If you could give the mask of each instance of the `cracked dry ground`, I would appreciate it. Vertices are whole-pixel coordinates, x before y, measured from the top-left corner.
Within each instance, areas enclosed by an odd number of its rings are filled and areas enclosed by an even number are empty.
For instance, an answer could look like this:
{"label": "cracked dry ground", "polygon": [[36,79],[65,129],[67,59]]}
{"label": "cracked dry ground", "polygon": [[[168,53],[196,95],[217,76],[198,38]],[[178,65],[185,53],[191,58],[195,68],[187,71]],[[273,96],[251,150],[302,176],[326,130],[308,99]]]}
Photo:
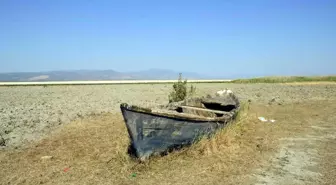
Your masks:
{"label": "cracked dry ground", "polygon": [[[222,131],[214,139],[202,141],[190,148],[159,158],[155,158],[144,164],[136,163],[125,154],[129,138],[117,105],[123,100],[140,104],[144,102],[151,104],[164,103],[171,87],[164,85],[143,85],[52,87],[43,88],[35,87],[22,87],[1,89],[0,103],[2,111],[2,128],[13,128],[7,138],[14,136],[29,137],[33,142],[23,148],[0,150],[0,184],[245,184],[272,184],[277,185],[298,184],[336,184],[336,125],[336,84],[293,85],[275,84],[197,84],[198,93],[203,94],[219,90],[227,87],[237,93],[243,101],[251,100],[250,108],[242,114],[242,119]],[[53,112],[64,111],[60,116],[69,115],[69,121],[54,125],[59,118]],[[40,118],[42,114],[53,118],[31,124],[29,123]],[[259,116],[276,120],[275,123],[258,121]],[[70,120],[70,116],[81,114],[79,119]],[[53,156],[52,159],[42,160],[41,156]],[[14,139],[12,144],[19,144],[22,139]],[[34,134],[43,135],[42,139],[36,139]],[[149,87],[157,89],[154,96]]]}

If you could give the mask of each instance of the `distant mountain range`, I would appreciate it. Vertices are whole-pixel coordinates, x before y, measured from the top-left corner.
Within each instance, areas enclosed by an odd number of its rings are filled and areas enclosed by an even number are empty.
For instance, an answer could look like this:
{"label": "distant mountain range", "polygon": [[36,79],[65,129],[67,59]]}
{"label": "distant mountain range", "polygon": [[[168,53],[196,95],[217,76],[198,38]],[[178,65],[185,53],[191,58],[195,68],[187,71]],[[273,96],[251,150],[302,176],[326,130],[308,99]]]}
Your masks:
{"label": "distant mountain range", "polygon": [[[16,82],[53,81],[84,81],[88,80],[92,81],[97,80],[173,80],[178,78],[179,72],[169,70],[159,69],[149,69],[149,70],[129,72],[120,72],[113,70],[83,70],[61,71],[33,72],[26,72],[4,73],[0,73],[0,82]],[[201,74],[189,72],[181,72],[183,77],[189,79],[219,79],[219,77],[209,76]]]}

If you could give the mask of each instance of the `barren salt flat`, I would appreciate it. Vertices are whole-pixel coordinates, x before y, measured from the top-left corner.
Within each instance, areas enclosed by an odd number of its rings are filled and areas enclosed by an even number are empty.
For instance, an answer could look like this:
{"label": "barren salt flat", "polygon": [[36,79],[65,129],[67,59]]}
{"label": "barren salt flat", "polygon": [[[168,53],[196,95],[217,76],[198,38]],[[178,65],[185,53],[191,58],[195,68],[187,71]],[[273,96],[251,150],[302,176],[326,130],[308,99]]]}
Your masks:
{"label": "barren salt flat", "polygon": [[[23,142],[30,141],[39,138],[52,129],[61,125],[66,124],[75,119],[90,114],[98,114],[104,112],[114,112],[119,111],[119,103],[124,102],[146,106],[165,103],[168,101],[167,97],[172,88],[171,84],[119,84],[115,85],[96,85],[58,86],[0,87],[0,129],[2,137],[6,140],[6,146],[21,146]],[[204,95],[207,93],[213,93],[219,90],[226,88],[230,89],[237,94],[242,101],[250,100],[253,102],[266,104],[270,102],[281,104],[300,102],[315,100],[336,99],[336,85],[330,84],[296,85],[270,84],[238,84],[216,83],[203,83],[199,84],[195,84],[197,89],[197,95]]]}
{"label": "barren salt flat", "polygon": [[[172,83],[176,82],[176,80],[110,80],[111,81],[107,80],[103,81],[52,81],[32,82],[0,82],[0,86],[19,86],[44,85],[94,85],[119,84],[153,84],[153,83],[157,84]],[[233,81],[228,79],[226,81],[225,79],[221,80],[217,79],[213,80],[208,79],[210,80],[187,80],[190,82],[203,82],[201,83],[212,82],[210,83],[216,82],[220,83],[221,82],[228,82]]]}

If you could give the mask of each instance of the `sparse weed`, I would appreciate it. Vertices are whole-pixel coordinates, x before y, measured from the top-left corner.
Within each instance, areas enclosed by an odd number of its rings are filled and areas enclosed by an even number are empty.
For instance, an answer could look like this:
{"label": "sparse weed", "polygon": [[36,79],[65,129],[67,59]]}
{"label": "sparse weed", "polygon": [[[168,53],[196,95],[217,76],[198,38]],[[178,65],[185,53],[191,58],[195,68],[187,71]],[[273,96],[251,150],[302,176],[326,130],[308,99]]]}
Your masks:
{"label": "sparse weed", "polygon": [[171,92],[170,93],[168,97],[169,98],[169,102],[175,102],[182,101],[188,97],[190,97],[194,95],[196,91],[196,87],[192,85],[188,88],[188,83],[186,79],[183,82],[182,77],[182,73],[179,74],[178,82],[174,83],[173,86],[173,91]]}

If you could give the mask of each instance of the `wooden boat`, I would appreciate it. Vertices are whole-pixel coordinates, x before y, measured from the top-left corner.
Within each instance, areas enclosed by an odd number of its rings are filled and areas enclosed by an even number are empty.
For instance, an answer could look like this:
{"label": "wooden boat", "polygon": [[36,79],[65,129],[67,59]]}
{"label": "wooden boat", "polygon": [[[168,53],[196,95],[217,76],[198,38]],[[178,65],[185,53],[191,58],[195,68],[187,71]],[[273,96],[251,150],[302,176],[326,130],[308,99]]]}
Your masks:
{"label": "wooden boat", "polygon": [[185,146],[191,145],[203,137],[209,137],[219,129],[222,128],[233,119],[234,119],[239,109],[239,102],[237,98],[234,94],[230,93],[224,95],[212,97],[209,94],[207,97],[187,99],[187,100],[151,108],[142,107],[125,103],[120,104],[121,111],[130,137],[130,152],[142,161],[153,155],[160,155],[168,152],[174,149],[178,149]]}

